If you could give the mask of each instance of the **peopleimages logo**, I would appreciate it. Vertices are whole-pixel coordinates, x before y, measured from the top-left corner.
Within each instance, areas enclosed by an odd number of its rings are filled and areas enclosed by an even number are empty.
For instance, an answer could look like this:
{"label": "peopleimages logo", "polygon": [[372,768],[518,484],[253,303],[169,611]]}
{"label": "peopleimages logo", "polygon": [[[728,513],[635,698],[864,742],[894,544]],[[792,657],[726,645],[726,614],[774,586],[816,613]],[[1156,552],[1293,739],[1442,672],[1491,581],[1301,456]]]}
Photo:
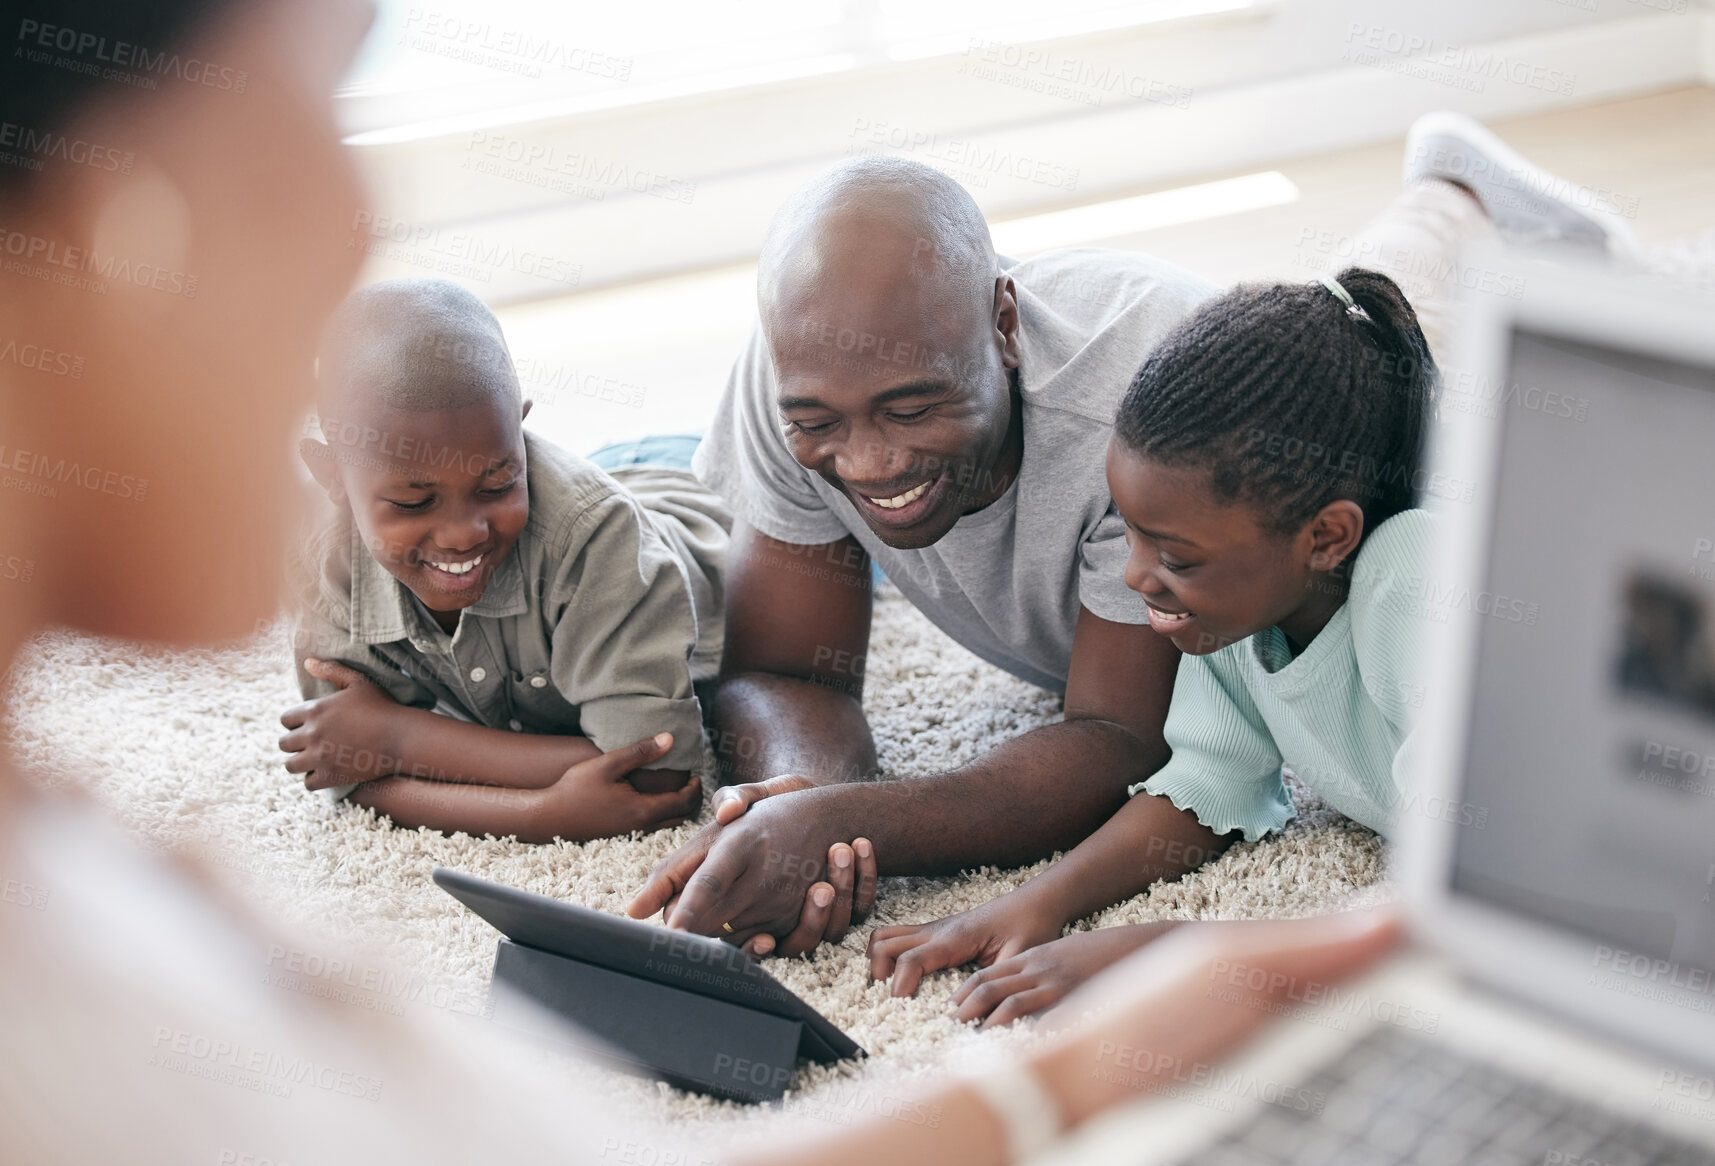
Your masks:
{"label": "peopleimages logo", "polygon": [[498,27],[484,20],[475,20],[459,15],[412,7],[403,23],[405,33],[398,45],[533,78],[543,77],[545,71],[578,72],[620,82],[629,81],[634,59],[596,51],[522,28]]}
{"label": "peopleimages logo", "polygon": [[298,1054],[288,1054],[161,1025],[156,1027],[148,1063],[164,1070],[229,1084],[255,1092],[290,1098],[294,1086],[304,1086],[330,1093],[371,1101],[378,1099],[384,1084],[377,1078],[323,1064]]}
{"label": "peopleimages logo", "polygon": [[[32,63],[74,68],[78,71],[99,73],[108,79],[124,79],[123,69],[154,76],[135,78],[150,81],[153,89],[153,78],[171,77],[191,83],[235,93],[245,92],[249,73],[172,52],[154,51],[144,46],[60,25],[48,24],[27,18],[20,21],[16,39],[21,44],[16,53]],[[102,71],[102,64],[113,67]],[[55,51],[66,56],[53,57]]]}
{"label": "peopleimages logo", "polygon": [[197,295],[198,277],[180,271],[87,247],[68,246],[56,240],[0,227],[0,260],[5,270],[58,282],[75,282],[104,295],[107,287],[99,282],[77,277],[88,276],[191,298]]}
{"label": "peopleimages logo", "polygon": [[76,460],[0,445],[0,484],[49,497],[58,497],[58,485],[72,485],[126,500],[142,501],[146,497],[149,480],[92,465],[85,465]]}
{"label": "peopleimages logo", "polygon": [[354,216],[349,247],[360,248],[371,257],[387,259],[485,283],[493,281],[495,270],[506,270],[573,287],[581,280],[582,265],[551,254],[492,241],[466,232],[445,231],[439,227],[359,210]]}
{"label": "peopleimages logo", "polygon": [[7,337],[0,339],[0,363],[7,363],[47,374],[82,379],[86,359],[82,356]]}
{"label": "peopleimages logo", "polygon": [[134,153],[50,130],[40,130],[8,121],[0,121],[0,150],[20,152],[31,157],[21,160],[36,163],[43,159],[58,160],[107,172],[132,173],[135,160]]}
{"label": "peopleimages logo", "polygon": [[[1573,94],[1577,75],[1509,56],[1502,52],[1445,42],[1401,29],[1349,21],[1343,58],[1359,63],[1401,72],[1417,73],[1425,79],[1456,83],[1458,87],[1481,92],[1485,81],[1495,80],[1565,95]],[[1419,71],[1436,65],[1451,71],[1448,75],[1440,76]]]}

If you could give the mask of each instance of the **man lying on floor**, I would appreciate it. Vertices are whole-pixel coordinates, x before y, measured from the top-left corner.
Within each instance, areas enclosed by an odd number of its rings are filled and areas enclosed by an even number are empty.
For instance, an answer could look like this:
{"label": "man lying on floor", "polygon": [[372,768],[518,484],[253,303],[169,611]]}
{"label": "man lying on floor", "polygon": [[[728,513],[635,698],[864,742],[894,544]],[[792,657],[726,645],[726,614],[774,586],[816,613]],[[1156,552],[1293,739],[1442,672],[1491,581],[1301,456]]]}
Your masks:
{"label": "man lying on floor", "polygon": [[[793,194],[775,216],[758,268],[759,329],[737,361],[695,468],[736,510],[727,592],[728,632],[714,719],[737,787],[717,794],[716,822],[660,865],[629,908],[638,917],[666,909],[668,925],[730,938],[756,952],[795,953],[841,937],[873,898],[874,874],[941,874],[984,865],[1018,866],[1073,847],[1109,819],[1168,759],[1163,730],[1180,656],[1126,586],[1127,530],[1103,476],[1117,405],[1134,375],[1173,327],[1217,291],[1211,284],[1144,254],[1088,248],[1050,252],[1019,262],[997,257],[976,202],[945,174],[909,160],[869,156],[836,167]],[[1406,190],[1355,242],[1356,261],[1396,278],[1435,352],[1441,345],[1459,275],[1457,248],[1478,235],[1563,244],[1624,259],[1634,244],[1623,222],[1542,192],[1579,189],[1535,168],[1470,119],[1434,114],[1419,121],[1407,143]],[[875,782],[877,755],[860,700],[870,624],[872,561],[941,629],[990,664],[1064,696],[1065,721],[1031,730],[953,771],[907,782]],[[1172,877],[1214,858],[1232,837],[1149,791],[1126,807],[1148,847],[1150,879]]]}

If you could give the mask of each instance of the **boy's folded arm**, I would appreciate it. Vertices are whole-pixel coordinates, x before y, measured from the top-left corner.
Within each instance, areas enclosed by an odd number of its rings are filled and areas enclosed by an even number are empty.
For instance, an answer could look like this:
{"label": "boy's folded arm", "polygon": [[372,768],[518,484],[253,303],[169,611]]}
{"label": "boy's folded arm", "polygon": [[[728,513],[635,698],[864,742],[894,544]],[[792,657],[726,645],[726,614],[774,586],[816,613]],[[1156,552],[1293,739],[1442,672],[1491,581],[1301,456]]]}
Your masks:
{"label": "boy's folded arm", "polygon": [[393,715],[394,771],[396,776],[427,778],[435,781],[509,787],[526,791],[552,786],[571,766],[598,756],[602,752],[589,738],[579,735],[533,734],[486,727],[421,709],[400,707]]}
{"label": "boy's folded arm", "polygon": [[[574,842],[676,825],[695,813],[701,801],[701,785],[686,774],[679,774],[686,784],[676,792],[640,793],[624,782],[612,782],[604,796],[588,796],[584,788],[521,789],[394,776],[366,783],[353,792],[350,800],[389,816],[397,826],[481,835],[514,836],[526,843],[544,843],[559,839]],[[604,755],[597,755],[589,764],[600,764]],[[604,788],[611,783],[597,779]]]}
{"label": "boy's folded arm", "polygon": [[282,749],[301,750],[286,766],[292,772],[316,771],[309,779],[310,789],[391,775],[522,788],[541,788],[552,784],[572,765],[600,754],[595,745],[581,736],[524,734],[488,728],[399,703],[394,694],[346,662],[306,656],[299,667],[311,680],[333,691],[287,710],[282,720],[292,732],[282,739]]}
{"label": "boy's folded arm", "polygon": [[352,793],[349,800],[391,818],[397,826],[412,829],[423,827],[448,833],[461,832],[473,835],[514,836],[526,843],[545,843],[557,838],[579,842],[616,833],[592,813],[551,811],[540,791],[392,776],[363,784]]}
{"label": "boy's folded arm", "polygon": [[422,827],[447,832],[461,831],[476,835],[518,835],[522,839],[533,824],[539,803],[538,791],[458,783],[395,775],[364,783],[349,794],[349,800],[391,818],[396,825],[411,829]]}

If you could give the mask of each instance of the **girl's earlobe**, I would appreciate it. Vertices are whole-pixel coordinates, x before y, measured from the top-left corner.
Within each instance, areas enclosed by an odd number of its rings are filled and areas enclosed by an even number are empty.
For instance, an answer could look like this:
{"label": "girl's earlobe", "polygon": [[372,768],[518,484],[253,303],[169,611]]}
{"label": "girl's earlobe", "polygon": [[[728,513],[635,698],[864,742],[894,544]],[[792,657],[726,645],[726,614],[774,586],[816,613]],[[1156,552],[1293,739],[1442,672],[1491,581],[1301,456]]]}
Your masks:
{"label": "girl's earlobe", "polygon": [[1361,507],[1351,500],[1341,499],[1330,503],[1321,510],[1312,523],[1313,548],[1310,558],[1311,569],[1326,572],[1335,570],[1355,555],[1365,528],[1365,518]]}

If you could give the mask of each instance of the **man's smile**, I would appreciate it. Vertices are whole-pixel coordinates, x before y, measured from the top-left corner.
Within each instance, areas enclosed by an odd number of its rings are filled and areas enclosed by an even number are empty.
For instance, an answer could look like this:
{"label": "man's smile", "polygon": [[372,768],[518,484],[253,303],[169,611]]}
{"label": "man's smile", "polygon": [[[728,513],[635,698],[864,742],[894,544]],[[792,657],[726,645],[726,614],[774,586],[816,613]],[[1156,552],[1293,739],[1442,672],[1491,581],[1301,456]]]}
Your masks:
{"label": "man's smile", "polygon": [[909,490],[887,499],[871,497],[868,500],[886,509],[898,509],[915,500],[923,494],[931,483],[926,481]]}
{"label": "man's smile", "polygon": [[941,474],[901,490],[895,486],[884,486],[881,490],[844,483],[847,494],[857,502],[867,521],[874,525],[897,528],[914,525],[934,510],[944,492],[941,487],[947,479]]}

